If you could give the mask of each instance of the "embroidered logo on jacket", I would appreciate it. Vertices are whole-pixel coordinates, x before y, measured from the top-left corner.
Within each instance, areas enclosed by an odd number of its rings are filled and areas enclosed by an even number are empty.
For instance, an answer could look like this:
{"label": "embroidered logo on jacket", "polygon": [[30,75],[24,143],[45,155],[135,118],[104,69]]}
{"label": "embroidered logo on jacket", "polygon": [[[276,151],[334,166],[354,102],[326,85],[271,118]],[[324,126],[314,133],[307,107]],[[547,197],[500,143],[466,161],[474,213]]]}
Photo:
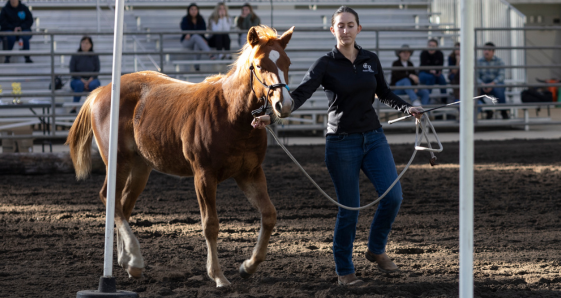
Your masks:
{"label": "embroidered logo on jacket", "polygon": [[369,65],[366,63],[364,63],[363,66],[364,70],[363,68],[363,72],[375,72],[371,69],[371,65]]}

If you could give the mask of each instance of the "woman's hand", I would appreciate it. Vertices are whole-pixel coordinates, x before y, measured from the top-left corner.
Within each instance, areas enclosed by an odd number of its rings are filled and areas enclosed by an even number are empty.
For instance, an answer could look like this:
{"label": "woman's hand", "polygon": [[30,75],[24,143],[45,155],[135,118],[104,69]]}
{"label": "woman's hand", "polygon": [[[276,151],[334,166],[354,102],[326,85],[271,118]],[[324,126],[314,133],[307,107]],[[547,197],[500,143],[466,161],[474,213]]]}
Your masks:
{"label": "woman's hand", "polygon": [[187,40],[189,40],[191,36],[190,34],[186,34],[184,39]]}
{"label": "woman's hand", "polygon": [[265,128],[266,125],[270,125],[271,121],[270,116],[268,115],[262,115],[264,116],[255,117],[251,124],[254,128],[261,129]]}
{"label": "woman's hand", "polygon": [[421,118],[423,114],[422,112],[424,111],[422,107],[420,106],[416,107],[412,107],[409,109],[409,113],[416,118],[419,119]]}

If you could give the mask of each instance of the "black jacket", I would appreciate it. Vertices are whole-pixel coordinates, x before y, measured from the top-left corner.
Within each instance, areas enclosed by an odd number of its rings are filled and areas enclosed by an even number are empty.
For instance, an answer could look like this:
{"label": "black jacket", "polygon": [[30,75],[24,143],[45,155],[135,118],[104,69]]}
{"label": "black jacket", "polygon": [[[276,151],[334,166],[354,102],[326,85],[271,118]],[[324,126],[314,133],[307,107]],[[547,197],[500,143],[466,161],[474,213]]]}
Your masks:
{"label": "black jacket", "polygon": [[[192,23],[190,16],[186,15],[188,16],[183,17],[183,18],[180,24],[180,27],[182,31],[195,30],[206,30],[206,24],[203,18],[202,17],[198,17],[197,19],[197,23],[196,24]],[[185,34],[184,33],[181,37],[180,41],[182,42],[185,38]],[[204,34],[198,34],[201,36],[206,40]]]}
{"label": "black jacket", "polygon": [[[425,50],[421,52],[420,59],[420,66],[443,66],[444,62],[444,58],[443,54],[440,50],[436,50],[434,54],[429,54],[427,50]],[[436,71],[441,73],[443,69],[437,69]],[[430,72],[430,70],[422,70],[425,72]]]}
{"label": "black jacket", "polygon": [[2,31],[13,31],[17,27],[21,27],[22,30],[30,30],[33,23],[33,19],[32,15],[27,6],[20,2],[17,8],[12,7],[9,0],[2,9],[0,13],[0,26]]}
{"label": "black jacket", "polygon": [[[88,56],[82,55],[72,55],[69,66],[70,72],[100,72],[100,61],[97,55]],[[81,79],[79,78],[89,79],[90,77],[97,78],[97,76],[87,75],[89,76],[72,76],[73,79]]]}
{"label": "black jacket", "polygon": [[355,133],[364,132],[380,128],[381,124],[372,105],[376,94],[381,102],[407,114],[410,106],[391,91],[387,84],[377,54],[364,50],[360,46],[355,46],[359,52],[353,64],[335,47],[324,56],[320,58],[312,65],[300,85],[290,94],[295,102],[294,110],[298,109],[317,89],[321,84],[329,101],[327,134]]}
{"label": "black jacket", "polygon": [[[405,78],[409,79],[411,83],[411,85],[416,85],[416,84],[409,76],[410,74],[417,75],[417,72],[414,70],[392,70],[391,75],[390,87],[391,86],[395,86],[397,82]],[[403,65],[400,59],[398,59],[392,63],[392,67],[403,67]],[[408,67],[412,67],[414,66],[411,61],[407,61],[407,65]]]}

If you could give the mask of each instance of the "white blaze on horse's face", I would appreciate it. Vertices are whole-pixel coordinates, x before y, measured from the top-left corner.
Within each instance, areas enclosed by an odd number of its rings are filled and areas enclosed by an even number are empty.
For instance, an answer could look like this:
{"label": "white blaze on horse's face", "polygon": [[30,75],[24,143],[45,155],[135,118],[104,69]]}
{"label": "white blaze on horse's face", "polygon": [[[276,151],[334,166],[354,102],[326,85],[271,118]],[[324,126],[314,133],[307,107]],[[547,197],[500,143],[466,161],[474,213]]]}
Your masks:
{"label": "white blaze on horse's face", "polygon": [[[282,86],[281,91],[282,96],[276,98],[272,98],[272,104],[273,108],[277,114],[281,117],[285,117],[289,116],[292,110],[293,100],[287,88],[283,87]],[[277,64],[277,62],[280,57],[280,53],[274,49],[269,52],[269,58],[277,67],[278,80],[280,80],[274,84],[280,83],[286,85],[285,74]]]}

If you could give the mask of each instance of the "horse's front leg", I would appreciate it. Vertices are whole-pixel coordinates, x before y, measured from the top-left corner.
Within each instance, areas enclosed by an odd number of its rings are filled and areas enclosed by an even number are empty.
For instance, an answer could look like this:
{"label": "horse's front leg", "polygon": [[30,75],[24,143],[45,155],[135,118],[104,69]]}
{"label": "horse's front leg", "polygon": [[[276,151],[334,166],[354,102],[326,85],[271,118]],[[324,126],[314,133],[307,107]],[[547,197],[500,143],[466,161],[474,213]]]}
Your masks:
{"label": "horse's front leg", "polygon": [[219,230],[219,224],[216,206],[216,195],[217,183],[216,179],[202,175],[195,174],[195,187],[200,208],[203,233],[206,239],[208,253],[207,254],[207,272],[210,278],[216,282],[217,287],[225,287],[230,285],[230,282],[226,279],[221,270],[218,259],[217,246],[217,241]]}
{"label": "horse's front leg", "polygon": [[251,258],[244,261],[239,268],[240,274],[243,278],[248,278],[256,271],[259,264],[265,260],[269,241],[272,231],[276,223],[276,210],[269,197],[267,190],[266,178],[261,167],[259,167],[247,175],[241,177],[237,177],[236,181],[238,185],[246,195],[249,200],[258,210],[261,214],[261,227],[256,245]]}

